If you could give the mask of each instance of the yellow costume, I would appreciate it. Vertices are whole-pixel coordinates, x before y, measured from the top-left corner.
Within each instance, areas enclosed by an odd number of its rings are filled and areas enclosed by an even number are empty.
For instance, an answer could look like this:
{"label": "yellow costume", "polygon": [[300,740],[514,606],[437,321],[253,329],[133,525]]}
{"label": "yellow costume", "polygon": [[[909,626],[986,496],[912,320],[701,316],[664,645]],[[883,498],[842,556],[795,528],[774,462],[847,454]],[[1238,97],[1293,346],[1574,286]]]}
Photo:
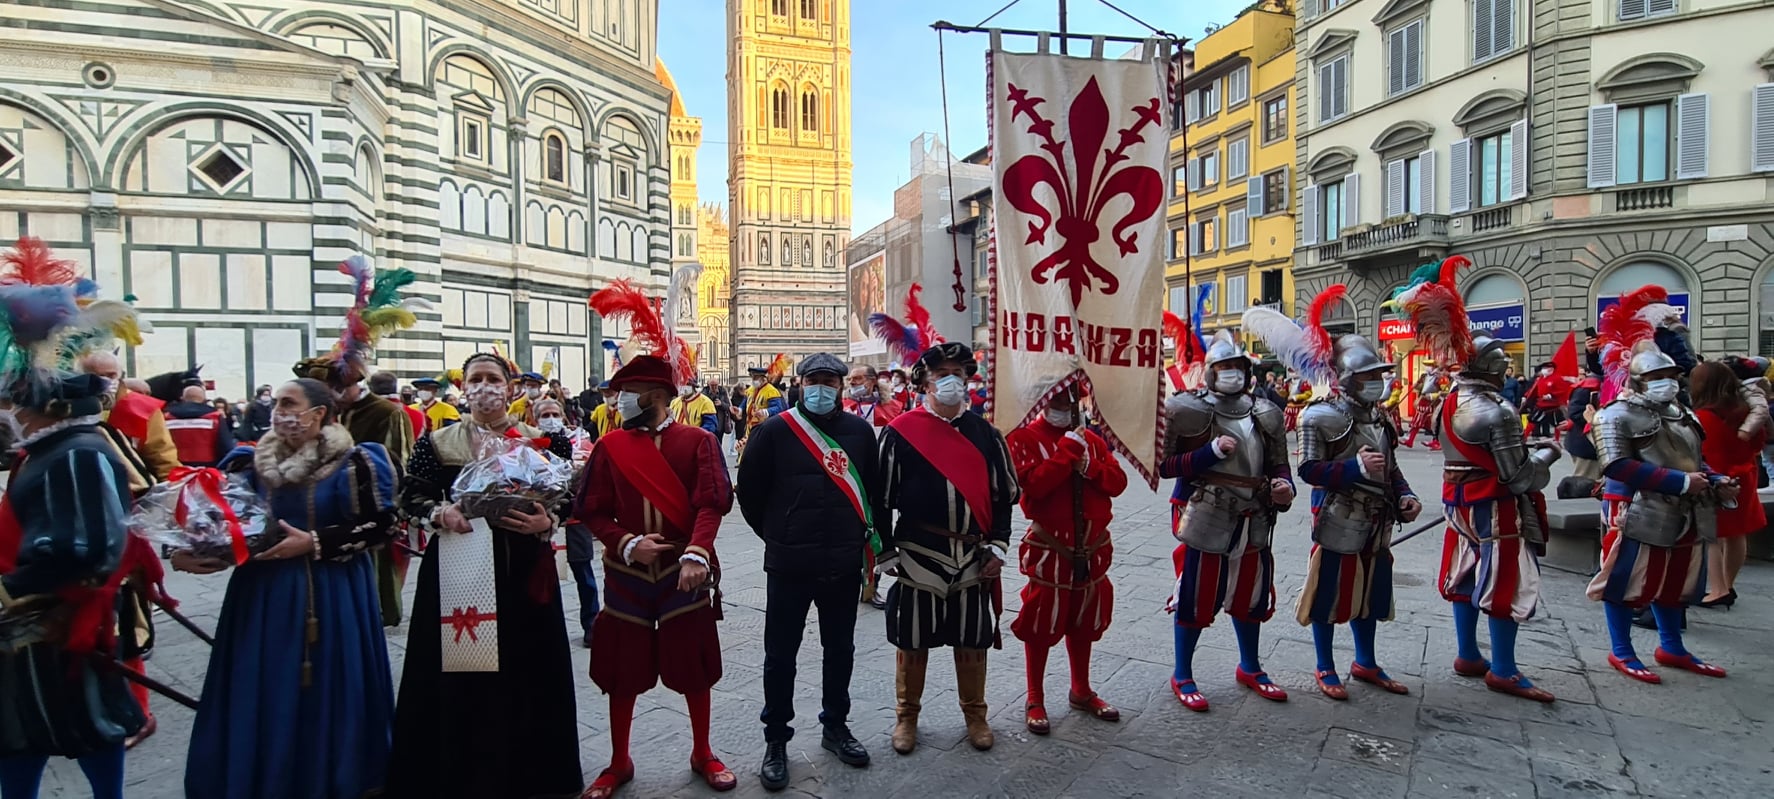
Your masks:
{"label": "yellow costume", "polygon": [[688,400],[682,397],[674,398],[669,405],[670,417],[674,422],[701,428],[705,419],[714,416],[717,411],[712,399],[700,393],[693,393]]}
{"label": "yellow costume", "polygon": [[412,407],[424,413],[427,419],[427,430],[434,433],[446,426],[460,421],[460,413],[457,408],[446,402],[434,400],[428,406],[423,403],[416,403]]}
{"label": "yellow costume", "polygon": [[606,402],[597,406],[589,415],[588,425],[596,430],[599,437],[606,435],[612,431],[620,428],[622,424],[622,416],[616,408]]}

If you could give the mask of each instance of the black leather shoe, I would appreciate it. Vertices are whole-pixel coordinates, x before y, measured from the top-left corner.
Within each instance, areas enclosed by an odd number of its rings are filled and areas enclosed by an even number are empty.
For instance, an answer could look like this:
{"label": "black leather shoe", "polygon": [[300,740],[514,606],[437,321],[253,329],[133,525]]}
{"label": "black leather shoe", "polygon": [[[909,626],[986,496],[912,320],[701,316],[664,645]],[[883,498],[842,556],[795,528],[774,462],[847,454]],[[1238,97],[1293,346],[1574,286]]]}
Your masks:
{"label": "black leather shoe", "polygon": [[864,767],[870,763],[870,755],[860,742],[845,728],[827,729],[822,736],[822,747],[838,756],[841,761],[853,767]]}
{"label": "black leather shoe", "polygon": [[789,770],[786,749],[786,742],[768,742],[766,754],[759,772],[760,781],[767,790],[780,791],[789,784]]}

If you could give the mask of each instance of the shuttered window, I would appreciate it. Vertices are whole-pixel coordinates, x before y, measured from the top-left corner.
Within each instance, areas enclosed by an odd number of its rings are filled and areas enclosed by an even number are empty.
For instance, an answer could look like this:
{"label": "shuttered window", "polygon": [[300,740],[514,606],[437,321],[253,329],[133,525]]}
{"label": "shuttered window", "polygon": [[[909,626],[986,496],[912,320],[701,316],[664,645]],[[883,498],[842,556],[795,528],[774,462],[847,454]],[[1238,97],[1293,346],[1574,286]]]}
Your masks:
{"label": "shuttered window", "polygon": [[1757,85],[1753,90],[1751,129],[1752,170],[1757,172],[1774,171],[1774,83]]}
{"label": "shuttered window", "polygon": [[1239,139],[1229,143],[1227,147],[1227,170],[1226,174],[1228,181],[1246,177],[1249,172],[1249,139]]}
{"label": "shuttered window", "polygon": [[1663,16],[1675,13],[1678,9],[1677,0],[1618,0],[1618,17],[1620,21],[1630,21]]}
{"label": "shuttered window", "polygon": [[1592,188],[1612,187],[1616,182],[1616,144],[1617,106],[1610,104],[1590,108],[1588,116],[1588,144],[1587,187]]}
{"label": "shuttered window", "polygon": [[1246,102],[1249,98],[1249,66],[1240,66],[1227,77],[1227,103],[1228,107]]}
{"label": "shuttered window", "polygon": [[1470,139],[1461,139],[1450,145],[1450,173],[1449,212],[1453,214],[1463,213],[1470,210],[1472,201],[1471,180],[1471,157],[1472,143]]}
{"label": "shuttered window", "polygon": [[1226,243],[1227,248],[1246,246],[1249,242],[1250,226],[1247,208],[1240,208],[1230,209],[1227,216]]}
{"label": "shuttered window", "polygon": [[1386,164],[1384,176],[1385,180],[1384,217],[1388,219],[1408,214],[1423,214],[1423,163],[1420,155],[1391,161]]}
{"label": "shuttered window", "polygon": [[1530,145],[1528,134],[1528,124],[1526,120],[1519,120],[1511,125],[1509,136],[1512,144],[1510,159],[1510,180],[1508,184],[1508,199],[1517,200],[1524,198],[1528,192],[1529,168],[1528,156]]}
{"label": "shuttered window", "polygon": [[1436,150],[1425,150],[1416,157],[1419,164],[1416,180],[1419,202],[1418,207],[1412,209],[1412,213],[1436,214]]}
{"label": "shuttered window", "polygon": [[1473,62],[1478,63],[1511,51],[1515,48],[1514,36],[1515,26],[1515,0],[1471,0]]}
{"label": "shuttered window", "polygon": [[1198,160],[1200,164],[1200,181],[1203,188],[1218,185],[1220,177],[1220,157],[1217,148],[1205,154]]}
{"label": "shuttered window", "polygon": [[1387,34],[1388,57],[1388,95],[1397,95],[1417,88],[1423,84],[1424,42],[1424,20],[1418,19],[1393,30]]}
{"label": "shuttered window", "polygon": [[1301,234],[1300,243],[1307,246],[1317,245],[1319,237],[1319,231],[1322,225],[1319,215],[1319,193],[1320,187],[1316,185],[1308,185],[1303,189],[1302,194]]}
{"label": "shuttered window", "polygon": [[1680,179],[1692,179],[1703,178],[1708,175],[1709,125],[1709,96],[1704,93],[1682,95],[1676,99],[1676,125],[1675,178]]}
{"label": "shuttered window", "polygon": [[1317,84],[1315,88],[1319,94],[1319,110],[1318,119],[1321,123],[1335,120],[1347,115],[1349,106],[1348,81],[1349,57],[1345,55],[1330,60],[1319,66]]}

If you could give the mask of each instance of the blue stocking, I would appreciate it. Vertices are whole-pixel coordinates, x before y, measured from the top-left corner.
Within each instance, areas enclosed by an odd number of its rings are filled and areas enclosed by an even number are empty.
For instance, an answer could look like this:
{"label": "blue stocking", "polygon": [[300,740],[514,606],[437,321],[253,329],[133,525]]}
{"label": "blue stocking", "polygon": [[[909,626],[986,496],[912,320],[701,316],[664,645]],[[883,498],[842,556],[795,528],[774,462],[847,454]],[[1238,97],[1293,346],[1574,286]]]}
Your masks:
{"label": "blue stocking", "polygon": [[1323,680],[1325,684],[1335,686],[1340,684],[1333,652],[1336,625],[1326,622],[1314,621],[1311,626],[1317,662],[1316,670],[1324,675]]}
{"label": "blue stocking", "polygon": [[47,757],[20,756],[11,758],[0,759],[0,799],[36,799],[44,770],[47,763]]}
{"label": "blue stocking", "polygon": [[1509,678],[1519,677],[1518,684],[1523,688],[1533,688],[1532,684],[1524,675],[1520,675],[1520,670],[1515,661],[1515,647],[1519,624],[1512,620],[1493,616],[1488,618],[1492,649],[1492,659],[1490,671],[1500,677]]}
{"label": "blue stocking", "polygon": [[1469,661],[1480,661],[1484,658],[1478,647],[1476,629],[1479,613],[1478,609],[1469,602],[1455,601],[1452,605],[1457,643],[1457,655],[1459,659]]}
{"label": "blue stocking", "polygon": [[[1238,646],[1240,658],[1239,667],[1248,674],[1259,674],[1262,670],[1258,650],[1260,642],[1260,623],[1234,618],[1232,622]],[[1259,682],[1266,681],[1259,678]]]}
{"label": "blue stocking", "polygon": [[125,749],[119,742],[106,749],[100,750],[79,758],[78,762],[90,785],[94,799],[123,799]]}
{"label": "blue stocking", "polygon": [[1683,644],[1681,627],[1683,619],[1683,608],[1678,606],[1651,605],[1651,611],[1656,621],[1660,639],[1661,648],[1670,655],[1681,657],[1689,654]]}
{"label": "blue stocking", "polygon": [[1613,602],[1604,602],[1605,617],[1612,644],[1612,654],[1631,668],[1643,668],[1643,664],[1638,661],[1632,640],[1632,627],[1636,612],[1625,605]]}
{"label": "blue stocking", "polygon": [[1378,669],[1375,647],[1375,642],[1377,631],[1377,621],[1373,619],[1358,619],[1349,622],[1354,642],[1355,656],[1355,662],[1365,668]]}
{"label": "blue stocking", "polygon": [[1182,625],[1174,625],[1175,668],[1173,677],[1177,683],[1192,683],[1192,658],[1201,634],[1201,629]]}

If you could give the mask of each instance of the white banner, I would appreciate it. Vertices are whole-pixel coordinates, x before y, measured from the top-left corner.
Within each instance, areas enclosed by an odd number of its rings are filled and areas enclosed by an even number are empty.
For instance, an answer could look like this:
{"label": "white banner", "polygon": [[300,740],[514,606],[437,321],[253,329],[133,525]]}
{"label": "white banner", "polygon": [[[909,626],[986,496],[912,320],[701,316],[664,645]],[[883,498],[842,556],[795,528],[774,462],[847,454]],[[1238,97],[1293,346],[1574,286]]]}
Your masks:
{"label": "white banner", "polygon": [[992,110],[990,116],[994,177],[992,390],[995,423],[1005,432],[1040,416],[1049,397],[1075,384],[1090,394],[1107,439],[1156,487],[1163,377],[1161,319],[1165,289],[1163,248],[1168,144],[1165,68],[1160,48],[1153,44],[1146,60],[1114,60],[992,51],[988,63]]}

